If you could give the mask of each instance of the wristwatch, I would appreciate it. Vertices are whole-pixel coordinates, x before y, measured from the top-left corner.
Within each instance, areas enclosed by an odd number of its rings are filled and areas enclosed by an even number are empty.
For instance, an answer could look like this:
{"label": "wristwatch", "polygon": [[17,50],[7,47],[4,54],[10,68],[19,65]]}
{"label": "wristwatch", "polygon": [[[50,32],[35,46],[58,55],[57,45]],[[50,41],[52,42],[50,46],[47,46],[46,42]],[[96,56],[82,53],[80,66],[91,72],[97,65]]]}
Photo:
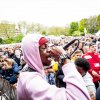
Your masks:
{"label": "wristwatch", "polygon": [[61,54],[59,58],[59,64],[62,66],[64,63],[66,59],[70,59],[69,55],[67,54]]}

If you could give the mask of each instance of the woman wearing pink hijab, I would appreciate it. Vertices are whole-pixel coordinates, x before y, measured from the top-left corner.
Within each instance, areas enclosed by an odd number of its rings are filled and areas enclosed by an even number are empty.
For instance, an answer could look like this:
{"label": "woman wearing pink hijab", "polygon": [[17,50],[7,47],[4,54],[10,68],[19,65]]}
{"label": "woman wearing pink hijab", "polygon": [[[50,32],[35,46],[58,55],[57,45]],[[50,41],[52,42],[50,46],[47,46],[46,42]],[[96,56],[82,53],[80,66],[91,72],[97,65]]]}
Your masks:
{"label": "woman wearing pink hijab", "polygon": [[[85,84],[81,76],[76,69],[74,64],[67,61],[69,60],[64,56],[66,53],[64,49],[60,47],[56,47],[52,48],[48,47],[48,40],[40,35],[38,34],[30,34],[26,36],[25,36],[22,41],[22,46],[23,56],[26,63],[27,63],[22,72],[20,72],[20,73],[17,86],[17,99],[20,100],[90,100],[90,98],[87,90],[85,86]],[[45,76],[44,67],[42,66],[49,66],[51,63],[51,57],[50,48],[53,53],[53,57],[56,59],[60,59],[62,63],[62,68],[64,75],[64,80],[62,81],[66,82],[66,88],[59,88],[54,85],[49,85],[51,84],[47,83]],[[61,56],[62,54],[64,59],[62,60]]]}

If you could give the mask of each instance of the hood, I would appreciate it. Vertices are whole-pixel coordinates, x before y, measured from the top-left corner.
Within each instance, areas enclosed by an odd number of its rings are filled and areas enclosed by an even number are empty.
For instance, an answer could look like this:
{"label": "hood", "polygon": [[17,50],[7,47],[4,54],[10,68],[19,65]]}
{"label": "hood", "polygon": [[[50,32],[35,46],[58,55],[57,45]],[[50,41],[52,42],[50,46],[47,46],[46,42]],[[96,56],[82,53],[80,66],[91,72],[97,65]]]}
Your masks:
{"label": "hood", "polygon": [[22,40],[22,47],[23,57],[25,61],[29,67],[35,70],[44,76],[45,74],[44,75],[44,70],[42,62],[40,57],[39,48],[39,41],[42,36],[43,35],[37,34],[29,34],[25,36]]}

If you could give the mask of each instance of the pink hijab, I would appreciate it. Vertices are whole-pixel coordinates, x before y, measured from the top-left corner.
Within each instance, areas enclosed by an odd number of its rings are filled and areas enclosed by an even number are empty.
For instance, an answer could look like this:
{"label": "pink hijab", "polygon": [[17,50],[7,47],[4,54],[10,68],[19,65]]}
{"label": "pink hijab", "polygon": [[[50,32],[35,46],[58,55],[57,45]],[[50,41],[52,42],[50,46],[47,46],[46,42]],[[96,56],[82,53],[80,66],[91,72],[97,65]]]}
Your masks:
{"label": "pink hijab", "polygon": [[42,74],[43,77],[45,75],[44,72],[43,64],[42,64],[39,51],[39,41],[41,37],[44,37],[40,34],[29,34],[25,36],[22,41],[22,46],[23,56],[25,61],[29,67],[35,70],[41,74]]}

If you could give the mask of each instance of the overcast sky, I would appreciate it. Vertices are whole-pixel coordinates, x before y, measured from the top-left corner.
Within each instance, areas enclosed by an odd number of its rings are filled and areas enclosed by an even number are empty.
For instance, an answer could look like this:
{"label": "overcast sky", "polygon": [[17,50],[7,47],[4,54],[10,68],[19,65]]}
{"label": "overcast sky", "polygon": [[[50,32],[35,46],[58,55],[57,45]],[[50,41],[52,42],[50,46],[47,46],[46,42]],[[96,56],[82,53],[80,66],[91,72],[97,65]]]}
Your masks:
{"label": "overcast sky", "polygon": [[53,26],[51,25],[58,26],[66,26],[66,24],[71,22],[74,21],[78,21],[83,18],[88,18],[93,15],[97,15],[100,14],[100,0],[0,0],[0,21],[3,20],[7,20],[13,22],[17,22],[25,20],[25,21],[31,23],[29,22],[44,24],[42,25],[49,26]]}

